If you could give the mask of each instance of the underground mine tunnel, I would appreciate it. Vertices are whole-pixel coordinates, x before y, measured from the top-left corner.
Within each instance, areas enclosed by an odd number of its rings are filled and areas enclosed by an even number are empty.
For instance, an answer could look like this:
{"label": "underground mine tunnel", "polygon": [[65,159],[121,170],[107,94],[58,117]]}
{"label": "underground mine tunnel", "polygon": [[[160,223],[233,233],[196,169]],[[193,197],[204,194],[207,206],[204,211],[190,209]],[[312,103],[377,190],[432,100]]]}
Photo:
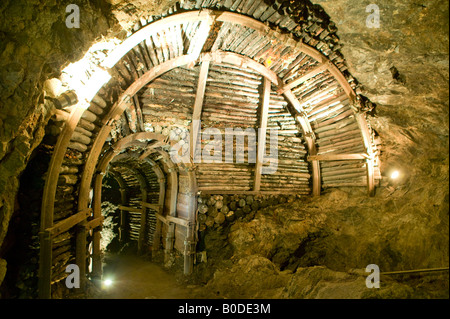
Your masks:
{"label": "underground mine tunnel", "polygon": [[99,0],[58,1],[3,0],[0,5],[0,290],[1,299],[71,298],[272,298],[279,299],[448,298],[449,172],[448,109],[448,2],[323,0],[297,1],[265,0],[187,0],[183,1]]}

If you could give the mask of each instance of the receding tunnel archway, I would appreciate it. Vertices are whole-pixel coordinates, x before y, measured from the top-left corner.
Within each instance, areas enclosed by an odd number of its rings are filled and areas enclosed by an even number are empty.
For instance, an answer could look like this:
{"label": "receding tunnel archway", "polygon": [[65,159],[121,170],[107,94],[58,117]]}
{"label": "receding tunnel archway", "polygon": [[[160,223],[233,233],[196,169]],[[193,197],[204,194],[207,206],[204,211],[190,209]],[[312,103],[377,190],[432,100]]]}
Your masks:
{"label": "receding tunnel archway", "polygon": [[[168,146],[166,136],[148,132],[129,135],[112,146],[110,150],[106,152],[99,164],[99,171],[95,178],[94,215],[100,216],[101,201],[102,176],[111,171],[114,177],[118,180],[124,193],[120,210],[120,235],[124,244],[127,239],[137,242],[137,252],[140,254],[152,252],[153,256],[162,246],[165,250],[165,258],[169,259],[173,244],[179,248],[185,237],[175,236],[176,225],[171,224],[177,221],[176,216],[181,216],[186,221],[180,225],[189,229],[195,221],[194,209],[183,210],[177,207],[178,196],[186,196],[186,190],[180,189],[177,168],[165,150]],[[93,263],[99,277],[101,273],[101,267],[99,238],[94,237],[94,244]],[[192,208],[195,203],[195,182],[191,181],[187,190],[189,198],[186,200]],[[189,273],[192,268],[192,250],[187,248],[185,272]],[[196,177],[190,173],[186,178],[191,179]],[[186,235],[193,230],[183,230]],[[179,176],[183,179],[184,175],[182,171]],[[161,234],[165,234],[162,241]]]}
{"label": "receding tunnel archway", "polygon": [[[421,6],[411,0],[385,1],[377,5],[345,0],[97,0],[68,5],[65,1],[5,0],[0,8],[0,298],[175,297],[161,292],[176,279],[196,285],[181,294],[187,300],[210,292],[213,298],[425,298],[448,297],[448,77],[448,2],[432,0]],[[366,289],[364,272],[367,265],[377,265],[383,278],[381,289]],[[66,10],[79,7],[80,28],[66,28],[68,19],[77,17]],[[78,265],[82,289],[71,288],[76,280]],[[105,290],[102,281],[113,278],[114,284]],[[109,267],[113,261],[123,269]]]}
{"label": "receding tunnel archway", "polygon": [[[139,198],[127,195],[127,206],[122,206],[122,211],[141,214],[130,219],[140,225],[129,225],[141,252],[144,248],[147,220],[147,209],[155,211],[151,247],[157,251],[161,235],[166,257],[174,251],[181,252],[185,257],[184,273],[192,272],[196,235],[197,194],[215,194],[274,195],[278,194],[319,195],[323,187],[366,186],[372,196],[379,176],[377,153],[372,132],[366,121],[366,110],[363,101],[355,92],[352,78],[343,74],[344,64],[325,44],[318,42],[305,43],[304,39],[293,36],[294,21],[288,16],[281,16],[267,25],[258,13],[256,17],[242,12],[190,10],[183,12],[173,12],[163,19],[145,22],[97,65],[89,82],[90,95],[82,94],[78,104],[57,112],[64,125],[52,156],[42,202],[40,270],[40,297],[49,297],[51,293],[52,273],[52,239],[62,231],[76,226],[76,264],[80,267],[83,284],[86,277],[88,257],[88,234],[92,233],[92,276],[101,276],[100,227],[102,223],[101,206],[102,176],[110,169],[128,186],[132,179],[138,182],[141,194]],[[257,156],[256,163],[226,163],[226,149],[217,163],[195,163],[193,152],[188,161],[173,163],[170,150],[176,143],[183,151],[208,150],[211,146],[205,139],[195,144],[197,134],[203,129],[223,129],[229,127],[260,130],[256,145],[238,144],[235,132],[231,133],[233,151],[231,158],[236,159],[234,152],[242,148],[248,154],[253,146]],[[77,185],[77,206],[72,208],[77,212],[69,220],[57,221],[58,208],[55,204],[59,189],[68,184]],[[263,174],[270,142],[269,131],[276,128],[279,132],[276,139],[278,155],[276,173]],[[160,184],[158,204],[148,202],[149,178],[139,170],[143,162],[152,166]],[[59,169],[64,164],[77,167],[76,174],[64,174]],[[93,187],[94,200],[91,208],[89,194]],[[203,126],[195,126],[196,121],[201,121]]]}

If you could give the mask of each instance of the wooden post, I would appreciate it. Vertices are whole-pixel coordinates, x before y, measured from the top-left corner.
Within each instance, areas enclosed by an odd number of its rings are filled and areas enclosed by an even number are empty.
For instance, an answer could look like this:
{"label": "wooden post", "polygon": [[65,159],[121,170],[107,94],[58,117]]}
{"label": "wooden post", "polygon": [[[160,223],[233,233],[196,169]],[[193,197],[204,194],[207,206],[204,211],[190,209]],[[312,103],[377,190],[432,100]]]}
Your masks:
{"label": "wooden post", "polygon": [[270,103],[271,81],[267,78],[265,76],[263,86],[263,95],[261,108],[260,127],[258,138],[258,147],[256,165],[255,172],[254,187],[253,191],[259,191],[261,182],[262,174],[262,169],[264,160],[265,152],[267,128],[268,116],[269,109]]}
{"label": "wooden post", "polygon": [[[158,169],[155,169],[155,173],[156,173],[159,179],[158,180],[160,188],[159,198],[158,202],[159,206],[158,214],[163,215],[164,210],[165,194],[166,181],[162,172],[155,162],[152,161],[154,165],[154,167],[158,167]],[[158,250],[159,250],[160,246],[160,241],[162,228],[162,224],[160,220],[158,218],[156,221],[156,227],[155,232],[153,238],[152,257],[155,257]]]}
{"label": "wooden post", "polygon": [[40,245],[39,268],[38,296],[41,299],[51,299],[51,281],[52,269],[52,241],[51,234],[47,231],[41,231],[39,235],[40,235]]}
{"label": "wooden post", "polygon": [[86,270],[87,262],[86,264],[87,254],[87,230],[86,226],[87,222],[85,221],[79,224],[76,229],[76,264],[79,268],[80,272],[80,286],[79,290],[84,293],[86,281]]}
{"label": "wooden post", "polygon": [[[123,244],[125,243],[127,238],[126,237],[126,214],[124,210],[120,210],[120,214],[119,231],[119,241]],[[122,205],[126,205],[127,203],[127,195],[126,188],[120,188],[121,197],[121,201]]]}
{"label": "wooden post", "polygon": [[195,159],[197,143],[198,141],[198,135],[201,128],[200,125],[201,116],[205,93],[208,74],[210,63],[209,61],[203,61],[201,67],[197,86],[197,90],[192,119],[190,140],[191,142],[191,146],[190,153],[192,158]]}
{"label": "wooden post", "polygon": [[[138,244],[138,254],[142,254],[145,241],[146,232],[147,218],[147,208],[143,205],[141,205],[141,213],[140,226]],[[142,201],[145,202],[147,201],[147,189],[143,188],[142,190],[141,188],[142,197]]]}
{"label": "wooden post", "polygon": [[193,269],[193,256],[194,250],[193,252],[194,238],[194,232],[192,223],[188,223],[190,224],[186,227],[186,238],[184,243],[185,247],[184,256],[184,273],[185,275],[189,275],[192,273]]}
{"label": "wooden post", "polygon": [[[176,215],[178,192],[178,175],[176,167],[170,159],[170,157],[167,153],[163,151],[157,150],[157,151],[163,158],[163,162],[167,164],[171,187],[170,196],[169,213],[166,215],[175,217]],[[175,226],[173,223],[169,223],[166,228],[168,228],[165,239],[165,262],[167,262],[173,249],[173,245],[175,233]]]}
{"label": "wooden post", "polygon": [[371,197],[375,196],[375,179],[374,168],[373,149],[372,145],[371,134],[367,122],[365,113],[358,112],[356,115],[356,119],[358,123],[363,138],[367,153],[369,157],[366,161],[367,171],[367,185],[368,193]]}
{"label": "wooden post", "polygon": [[[298,100],[291,90],[288,89],[283,92],[283,94],[292,105],[298,113],[295,118],[300,125],[306,142],[308,150],[310,155],[313,156],[317,155],[316,138],[311,126],[308,120],[307,116]],[[313,196],[320,196],[321,190],[321,182],[320,165],[319,161],[315,160],[312,163],[312,169],[313,191]]]}
{"label": "wooden post", "polygon": [[[92,267],[92,277],[100,279],[102,275],[102,263],[101,240],[101,227],[97,227],[93,229],[93,255],[92,262],[93,266]],[[95,180],[94,193],[94,197],[93,218],[94,220],[102,217],[101,206],[101,196],[102,190],[103,174],[98,174]]]}
{"label": "wooden post", "polygon": [[187,228],[185,242],[184,272],[185,275],[189,275],[193,273],[194,259],[194,255],[196,251],[196,239],[195,226],[197,221],[196,219],[197,207],[198,203],[196,195],[198,190],[198,187],[196,179],[195,168],[191,166],[186,167],[189,180],[189,194],[185,194],[189,196],[189,216],[187,222]]}
{"label": "wooden post", "polygon": [[175,229],[175,224],[171,222],[169,222],[167,226],[168,229],[167,230],[165,240],[165,250],[164,261],[165,263],[169,262],[174,245]]}

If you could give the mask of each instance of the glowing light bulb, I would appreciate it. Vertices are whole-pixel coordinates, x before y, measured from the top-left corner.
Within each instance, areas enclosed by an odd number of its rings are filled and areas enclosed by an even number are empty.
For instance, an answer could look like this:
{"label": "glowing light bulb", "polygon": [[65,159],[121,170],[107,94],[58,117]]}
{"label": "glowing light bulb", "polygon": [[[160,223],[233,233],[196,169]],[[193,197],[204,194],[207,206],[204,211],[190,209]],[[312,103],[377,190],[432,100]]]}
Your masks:
{"label": "glowing light bulb", "polygon": [[392,171],[391,178],[392,179],[397,179],[400,175],[399,171],[394,171],[393,173]]}
{"label": "glowing light bulb", "polygon": [[113,281],[110,279],[106,279],[103,281],[103,285],[106,287],[110,287],[112,285]]}

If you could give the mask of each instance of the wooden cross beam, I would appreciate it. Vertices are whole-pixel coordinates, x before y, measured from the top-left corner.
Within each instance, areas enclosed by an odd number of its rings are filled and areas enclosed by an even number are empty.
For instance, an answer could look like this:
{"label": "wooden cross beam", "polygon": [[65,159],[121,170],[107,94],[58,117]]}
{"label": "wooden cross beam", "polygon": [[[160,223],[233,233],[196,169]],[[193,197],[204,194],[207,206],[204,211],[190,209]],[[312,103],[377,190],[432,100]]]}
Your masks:
{"label": "wooden cross beam", "polygon": [[308,156],[308,161],[335,161],[354,160],[366,160],[370,157],[366,154],[321,154],[323,155]]}

